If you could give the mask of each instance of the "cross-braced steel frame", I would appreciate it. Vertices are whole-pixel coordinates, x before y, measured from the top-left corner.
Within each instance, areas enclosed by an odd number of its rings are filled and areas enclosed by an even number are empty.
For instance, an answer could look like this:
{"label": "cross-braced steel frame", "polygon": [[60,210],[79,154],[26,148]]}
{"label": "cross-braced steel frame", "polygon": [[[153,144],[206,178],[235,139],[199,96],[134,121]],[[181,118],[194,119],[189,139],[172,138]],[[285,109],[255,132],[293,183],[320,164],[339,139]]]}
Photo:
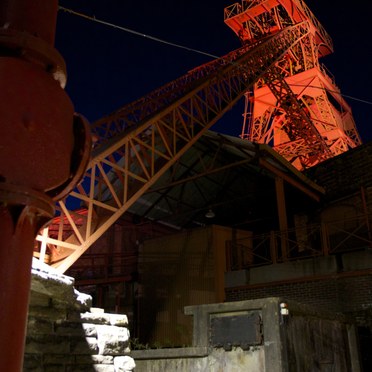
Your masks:
{"label": "cross-braced steel frame", "polygon": [[166,85],[135,102],[120,109],[111,115],[97,122],[93,127],[95,147],[88,169],[81,184],[57,205],[58,213],[53,224],[53,229],[46,230],[37,236],[39,257],[63,273],[147,190],[216,122],[233,106],[258,79],[262,78],[273,65],[291,48],[310,33],[309,22],[303,22],[286,28],[264,41],[242,47],[215,61],[197,68],[186,75]]}
{"label": "cross-braced steel frame", "polygon": [[298,43],[288,49],[283,58],[276,62],[276,68],[271,70],[254,84],[253,97],[250,91],[246,96],[246,111],[243,115],[244,119],[241,137],[254,142],[269,144],[278,152],[296,167],[301,170],[311,167],[324,160],[342,153],[362,143],[353,120],[350,108],[343,99],[340,92],[333,79],[319,62],[319,58],[333,51],[332,40],[320,23],[302,0],[242,0],[241,4],[237,3],[225,9],[225,23],[234,31],[244,44],[263,40],[286,27],[305,20],[309,22],[311,32]]}

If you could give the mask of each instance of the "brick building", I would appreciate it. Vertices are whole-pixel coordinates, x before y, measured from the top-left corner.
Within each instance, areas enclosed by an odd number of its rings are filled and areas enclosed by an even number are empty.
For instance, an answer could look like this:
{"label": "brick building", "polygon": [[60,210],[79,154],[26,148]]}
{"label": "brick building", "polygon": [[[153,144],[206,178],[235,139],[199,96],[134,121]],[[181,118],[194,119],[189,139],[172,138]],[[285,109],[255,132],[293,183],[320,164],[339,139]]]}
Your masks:
{"label": "brick building", "polygon": [[[358,325],[362,357],[365,368],[372,366],[368,351],[372,341],[372,238],[370,225],[372,209],[372,144],[368,143],[300,173],[267,147],[215,133],[209,132],[146,194],[141,198],[121,220],[70,269],[69,273],[75,277],[78,289],[92,294],[96,305],[111,311],[125,312],[129,316],[132,327],[131,334],[143,343],[175,345],[188,343],[191,323],[183,313],[184,306],[278,296],[351,317]],[[181,330],[184,338],[178,338]]]}

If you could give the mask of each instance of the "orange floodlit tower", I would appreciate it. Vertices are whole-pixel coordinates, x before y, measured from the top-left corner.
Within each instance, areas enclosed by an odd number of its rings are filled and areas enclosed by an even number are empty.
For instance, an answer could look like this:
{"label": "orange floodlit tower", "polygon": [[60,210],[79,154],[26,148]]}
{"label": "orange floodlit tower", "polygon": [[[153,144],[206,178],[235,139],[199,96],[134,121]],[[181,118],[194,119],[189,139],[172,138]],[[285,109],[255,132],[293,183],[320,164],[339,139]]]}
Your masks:
{"label": "orange floodlit tower", "polygon": [[333,51],[332,40],[317,19],[302,0],[244,0],[225,8],[224,16],[225,23],[232,29],[244,44],[261,43],[268,37],[289,26],[303,22],[309,23],[311,32],[289,49],[277,63],[269,68],[262,78],[258,80],[251,91],[245,94],[245,109],[241,137],[254,142],[269,144],[299,170],[311,167],[328,158],[335,156],[361,144],[360,138],[355,126],[350,107],[342,97],[333,77],[318,60]]}

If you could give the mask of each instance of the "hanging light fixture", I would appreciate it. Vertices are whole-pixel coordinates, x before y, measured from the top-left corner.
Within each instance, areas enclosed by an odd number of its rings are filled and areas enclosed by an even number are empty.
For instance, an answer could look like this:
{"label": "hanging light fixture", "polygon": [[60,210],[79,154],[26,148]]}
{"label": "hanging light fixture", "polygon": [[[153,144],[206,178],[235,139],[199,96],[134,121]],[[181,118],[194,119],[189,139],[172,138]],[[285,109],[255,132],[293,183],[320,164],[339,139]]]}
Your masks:
{"label": "hanging light fixture", "polygon": [[205,215],[206,218],[210,218],[210,219],[215,217],[215,214],[212,209],[209,209],[207,213]]}

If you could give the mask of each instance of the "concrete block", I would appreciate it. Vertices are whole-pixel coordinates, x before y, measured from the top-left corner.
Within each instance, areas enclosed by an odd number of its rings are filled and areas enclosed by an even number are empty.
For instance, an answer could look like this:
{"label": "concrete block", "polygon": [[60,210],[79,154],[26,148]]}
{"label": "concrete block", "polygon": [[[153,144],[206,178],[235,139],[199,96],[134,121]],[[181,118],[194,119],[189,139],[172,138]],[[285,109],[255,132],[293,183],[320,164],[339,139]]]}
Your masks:
{"label": "concrete block", "polygon": [[353,271],[357,270],[370,269],[372,266],[372,251],[370,250],[364,250],[364,251],[348,253],[342,255],[342,259],[343,267],[345,271]]}
{"label": "concrete block", "polygon": [[23,365],[23,367],[24,371],[41,372],[42,372],[42,355],[40,354],[26,354],[24,358]]}
{"label": "concrete block", "polygon": [[97,325],[97,336],[98,340],[99,354],[104,355],[115,355],[124,354],[126,350],[129,345],[129,331],[127,328],[121,327],[101,325]]}
{"label": "concrete block", "polygon": [[69,355],[70,351],[70,343],[68,339],[64,337],[60,337],[53,335],[28,335],[26,339],[25,350],[25,354],[64,354]]}
{"label": "concrete block", "polygon": [[57,365],[74,364],[76,358],[72,355],[60,354],[45,354],[43,357],[43,364],[46,365]]}
{"label": "concrete block", "polygon": [[101,364],[96,364],[98,365],[94,365],[94,369],[92,369],[96,372],[115,372],[115,369],[113,365]]}
{"label": "concrete block", "polygon": [[89,294],[82,293],[74,289],[74,293],[76,298],[76,301],[78,305],[77,307],[82,311],[87,310],[92,307],[92,296],[88,295]]}
{"label": "concrete block", "polygon": [[133,371],[136,366],[136,365],[133,358],[128,356],[120,356],[114,358],[114,364],[115,372],[129,372]]}
{"label": "concrete block", "polygon": [[90,364],[68,366],[67,365],[65,370],[62,371],[67,372],[88,372],[86,371],[93,372],[115,372],[114,367],[112,364],[94,364],[90,363]]}
{"label": "concrete block", "polygon": [[29,305],[33,307],[39,306],[40,307],[50,307],[51,303],[50,296],[40,293],[33,291],[31,291],[30,302],[30,304]]}
{"label": "concrete block", "polygon": [[98,354],[99,350],[97,342],[97,339],[94,337],[86,337],[84,341],[80,341],[80,338],[78,341],[72,342],[71,347],[71,353],[74,354],[87,355],[91,355]]}
{"label": "concrete block", "polygon": [[77,365],[86,365],[92,363],[95,365],[98,364],[113,364],[114,358],[113,356],[99,355],[76,355],[75,357],[75,361]]}
{"label": "concrete block", "polygon": [[47,365],[49,366],[44,366],[43,371],[46,372],[65,372],[65,366],[63,365]]}
{"label": "concrete block", "polygon": [[99,312],[85,312],[80,314],[80,318],[82,322],[87,323],[109,325],[110,323],[110,317],[108,314]]}
{"label": "concrete block", "polygon": [[237,270],[233,271],[227,272],[225,274],[225,287],[227,288],[240,286],[248,284],[249,280],[249,271],[247,270]]}
{"label": "concrete block", "polygon": [[67,314],[66,309],[58,309],[51,307],[33,306],[29,306],[28,314],[30,319],[32,317],[40,319],[47,319],[53,321],[60,320],[64,320],[67,318]]}
{"label": "concrete block", "polygon": [[128,318],[126,315],[118,314],[109,314],[110,324],[114,326],[124,327],[128,326]]}
{"label": "concrete block", "polygon": [[38,319],[31,317],[29,317],[27,327],[27,332],[35,335],[38,334],[42,334],[49,335],[54,333],[54,325],[53,321],[51,321],[43,319]]}
{"label": "concrete block", "polygon": [[259,267],[250,269],[250,275],[249,284],[251,285],[292,279],[337,273],[337,264],[334,256],[324,257],[306,259]]}
{"label": "concrete block", "polygon": [[56,334],[60,335],[64,335],[80,337],[84,338],[85,337],[96,337],[96,330],[94,325],[90,324],[79,323],[73,322],[64,321],[60,323],[55,325],[55,330]]}

